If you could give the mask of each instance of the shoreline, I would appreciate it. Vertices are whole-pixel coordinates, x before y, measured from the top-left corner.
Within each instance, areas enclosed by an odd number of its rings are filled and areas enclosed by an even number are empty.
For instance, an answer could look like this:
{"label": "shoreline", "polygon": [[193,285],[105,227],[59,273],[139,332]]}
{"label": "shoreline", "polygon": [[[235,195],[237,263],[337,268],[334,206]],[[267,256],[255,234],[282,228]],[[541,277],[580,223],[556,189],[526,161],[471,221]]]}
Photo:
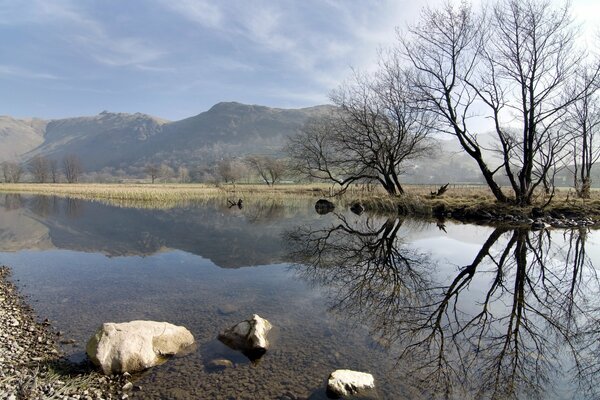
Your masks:
{"label": "shoreline", "polygon": [[11,271],[9,267],[0,265],[0,325],[2,329],[0,333],[0,400],[9,400],[63,399],[72,400],[125,399],[129,397],[122,388],[127,382],[126,376],[120,375],[109,377],[101,374],[88,362],[77,364],[71,362],[64,357],[59,348],[60,332],[55,332],[47,319],[41,322],[37,321],[33,308],[29,305],[10,279]]}
{"label": "shoreline", "polygon": [[316,199],[323,198],[347,209],[358,202],[368,212],[438,219],[450,219],[458,222],[497,225],[524,226],[536,222],[559,228],[600,225],[600,190],[593,190],[590,199],[573,198],[571,189],[557,189],[556,195],[548,205],[545,198],[540,196],[534,204],[522,207],[511,204],[497,203],[489,190],[481,186],[454,186],[441,196],[432,196],[428,187],[421,185],[407,186],[406,196],[389,196],[378,190],[361,186],[353,187],[341,195],[334,196],[331,186],[320,184],[285,184],[270,186],[251,184],[219,184],[215,185],[199,184],[41,184],[30,183],[10,184],[2,183],[0,187],[0,194],[11,195],[31,195],[54,196],[99,202],[122,207],[167,209],[217,198],[232,200],[243,199],[244,205],[270,199],[275,199],[284,203],[291,202],[299,198]]}

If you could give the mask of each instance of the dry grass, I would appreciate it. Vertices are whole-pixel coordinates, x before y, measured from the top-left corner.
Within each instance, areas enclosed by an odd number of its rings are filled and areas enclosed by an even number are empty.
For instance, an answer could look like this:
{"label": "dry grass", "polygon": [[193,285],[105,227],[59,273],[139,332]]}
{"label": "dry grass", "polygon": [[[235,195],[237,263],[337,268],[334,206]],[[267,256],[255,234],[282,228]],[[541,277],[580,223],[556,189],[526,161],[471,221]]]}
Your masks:
{"label": "dry grass", "polygon": [[[225,203],[227,199],[236,200],[243,197],[245,203],[276,199],[283,203],[293,203],[295,199],[330,197],[336,193],[332,186],[321,184],[287,185],[277,185],[270,187],[263,185],[239,185],[171,184],[0,184],[0,192],[58,196],[97,201],[124,207],[151,208],[170,208],[204,203],[218,199]],[[485,186],[451,185],[446,193],[439,197],[432,198],[430,193],[438,188],[433,185],[406,185],[406,196],[398,197],[389,197],[381,189],[355,185],[351,187],[337,199],[343,204],[348,205],[358,201],[371,211],[424,215],[431,215],[433,210],[493,210],[498,213],[528,213],[531,207],[521,208],[498,204],[490,191]],[[600,190],[593,190],[591,199],[577,199],[571,189],[558,189],[553,200],[546,210],[569,211],[600,215]],[[546,198],[540,194],[532,207],[541,206],[546,202]]]}
{"label": "dry grass", "polygon": [[89,200],[102,200],[127,206],[142,206],[146,203],[165,204],[185,204],[202,202],[217,197],[243,197],[247,195],[255,195],[271,197],[281,197],[302,195],[314,197],[329,194],[329,187],[321,185],[280,185],[272,187],[257,185],[215,185],[193,184],[37,184],[23,183],[21,184],[0,184],[0,192],[58,196]]}

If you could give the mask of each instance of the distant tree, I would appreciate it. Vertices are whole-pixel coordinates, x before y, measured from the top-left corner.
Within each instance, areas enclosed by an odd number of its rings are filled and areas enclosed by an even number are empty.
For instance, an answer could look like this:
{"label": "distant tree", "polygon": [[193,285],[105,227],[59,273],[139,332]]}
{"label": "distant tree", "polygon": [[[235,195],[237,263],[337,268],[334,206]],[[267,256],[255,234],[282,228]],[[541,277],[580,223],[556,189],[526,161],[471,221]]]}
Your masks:
{"label": "distant tree", "polygon": [[48,159],[40,155],[38,155],[29,160],[28,165],[28,171],[32,174],[34,182],[40,183],[44,183],[48,181],[49,175],[49,163]]}
{"label": "distant tree", "polygon": [[262,155],[253,155],[246,158],[246,162],[259,176],[268,186],[272,186],[280,180],[286,170],[286,166],[283,161],[270,156]]}
{"label": "distant tree", "polygon": [[164,163],[162,163],[159,168],[158,177],[162,179],[164,183],[165,182],[172,178],[175,174],[174,170],[168,165]]}
{"label": "distant tree", "polygon": [[581,67],[576,79],[573,83],[571,90],[583,92],[582,96],[572,103],[569,108],[565,126],[571,137],[572,163],[571,171],[574,179],[574,185],[577,195],[582,198],[589,198],[592,181],[592,168],[600,157],[600,143],[598,143],[598,129],[600,129],[600,102],[599,87],[598,77],[593,68],[587,67]]}
{"label": "distant tree", "polygon": [[237,163],[230,159],[225,159],[218,162],[216,168],[216,172],[219,177],[226,183],[234,183],[240,179],[241,175],[238,163]]}
{"label": "distant tree", "polygon": [[70,183],[74,183],[78,182],[80,176],[83,171],[83,168],[80,159],[75,154],[71,154],[65,156],[63,160],[63,171],[65,175],[66,180]]}
{"label": "distant tree", "polygon": [[145,173],[151,176],[151,183],[155,184],[155,180],[159,177],[160,170],[160,168],[158,165],[154,164],[147,164],[144,169]]}
{"label": "distant tree", "polygon": [[190,181],[190,172],[188,168],[184,166],[179,166],[177,171],[178,179],[180,183],[186,183]]}
{"label": "distant tree", "polygon": [[52,160],[48,160],[48,161],[50,176],[52,183],[57,183],[59,180],[59,175],[58,162],[54,159],[50,159]]}
{"label": "distant tree", "polygon": [[15,162],[2,162],[2,170],[5,183],[18,183],[20,180],[23,173],[23,169],[21,165]]}

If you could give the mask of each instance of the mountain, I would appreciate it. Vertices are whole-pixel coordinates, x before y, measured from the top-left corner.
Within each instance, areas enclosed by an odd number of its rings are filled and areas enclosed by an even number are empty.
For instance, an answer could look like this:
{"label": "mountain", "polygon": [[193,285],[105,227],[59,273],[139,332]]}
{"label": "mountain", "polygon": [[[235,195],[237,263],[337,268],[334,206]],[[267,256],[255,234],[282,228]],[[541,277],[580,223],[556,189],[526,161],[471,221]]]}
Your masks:
{"label": "mountain", "polygon": [[8,161],[19,160],[22,155],[32,150],[41,145],[44,141],[44,133],[46,128],[47,122],[39,119],[16,119],[9,116],[0,116],[0,161]]}
{"label": "mountain", "polygon": [[166,162],[173,166],[192,163],[210,164],[218,159],[255,153],[278,153],[287,137],[297,133],[306,120],[326,112],[331,106],[321,106],[299,109],[282,109],[231,102],[217,104],[207,111],[192,117],[177,121],[169,121],[141,113],[134,114],[103,112],[95,116],[70,118],[45,121],[37,119],[21,120],[8,117],[0,117],[0,142],[1,146],[0,161],[19,158],[25,161],[39,154],[58,161],[68,154],[75,154],[83,161],[86,171],[98,171],[104,168],[139,168],[149,162]]}

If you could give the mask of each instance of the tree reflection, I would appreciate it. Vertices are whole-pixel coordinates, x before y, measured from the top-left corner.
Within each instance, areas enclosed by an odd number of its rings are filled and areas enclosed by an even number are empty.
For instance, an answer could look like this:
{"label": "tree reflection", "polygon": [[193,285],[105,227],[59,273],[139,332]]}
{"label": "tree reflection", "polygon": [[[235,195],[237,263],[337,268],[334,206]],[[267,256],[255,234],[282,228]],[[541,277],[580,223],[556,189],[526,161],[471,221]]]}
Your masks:
{"label": "tree reflection", "polygon": [[7,210],[15,210],[21,208],[23,205],[23,200],[20,194],[15,194],[9,193],[4,195],[4,200],[3,207]]}
{"label": "tree reflection", "polygon": [[[406,244],[397,234],[404,221],[395,217],[386,220],[368,219],[353,223],[340,216],[336,225],[318,229],[302,227],[287,235],[293,260],[299,273],[310,282],[329,287],[333,300],[332,310],[366,324],[380,343],[386,345],[397,361],[397,368],[408,382],[415,382],[427,397],[452,398],[540,398],[573,396],[574,390],[594,396],[594,379],[600,371],[599,281],[586,250],[587,230],[577,230],[551,233],[547,231],[533,232],[526,229],[496,228],[491,232],[470,264],[458,267],[449,277],[443,277],[432,257]],[[575,381],[567,381],[564,372],[569,370]]]}

